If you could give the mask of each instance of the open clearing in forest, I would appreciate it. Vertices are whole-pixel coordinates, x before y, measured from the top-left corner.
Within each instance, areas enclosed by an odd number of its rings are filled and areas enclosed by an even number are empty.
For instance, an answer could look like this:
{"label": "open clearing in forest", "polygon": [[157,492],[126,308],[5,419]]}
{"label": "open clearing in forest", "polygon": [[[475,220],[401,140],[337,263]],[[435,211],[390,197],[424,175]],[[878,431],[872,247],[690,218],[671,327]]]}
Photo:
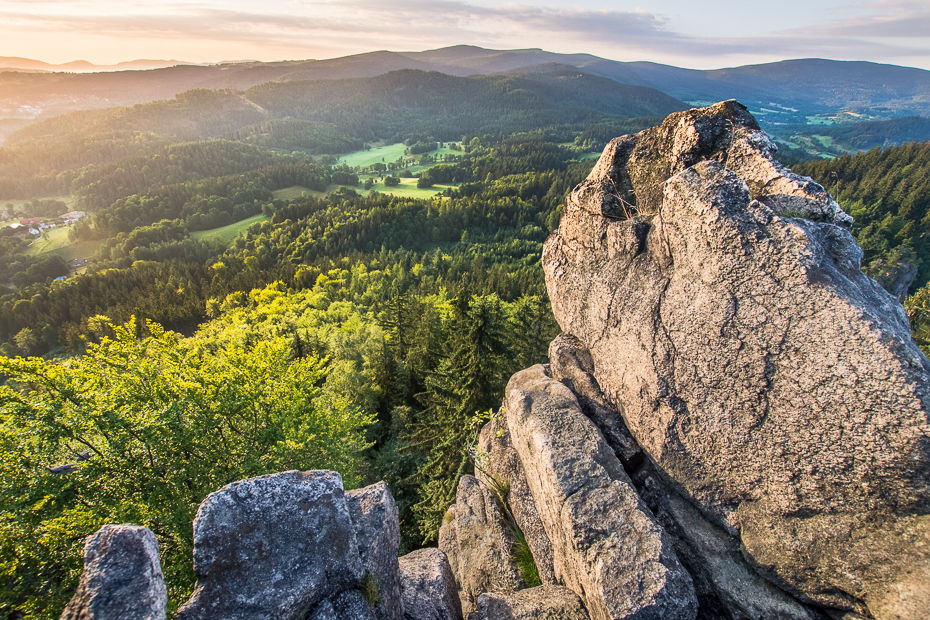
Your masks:
{"label": "open clearing in forest", "polygon": [[[459,184],[444,184],[436,185],[431,188],[417,188],[417,178],[402,178],[400,185],[389,187],[385,186],[380,180],[381,176],[374,176],[376,183],[371,189],[380,193],[412,198],[434,198],[438,194],[450,187],[455,188]],[[284,200],[296,199],[305,195],[309,197],[322,198],[339,187],[339,185],[334,184],[327,187],[326,193],[310,190],[300,186],[296,186],[273,191],[274,198]],[[365,190],[363,185],[368,175],[361,175],[359,186],[348,186],[362,196],[367,196],[371,190]],[[191,236],[204,234],[202,233],[195,233]]]}
{"label": "open clearing in forest", "polygon": [[211,240],[218,237],[224,245],[228,246],[235,240],[239,233],[247,230],[252,224],[270,219],[267,216],[260,214],[226,226],[191,233],[190,237],[196,240]]}
{"label": "open clearing in forest", "polygon": [[48,231],[48,240],[39,237],[26,249],[25,255],[34,256],[46,253],[55,253],[69,262],[75,259],[92,259],[103,240],[97,239],[73,242],[68,239],[68,234],[70,227],[62,226]]}
{"label": "open clearing in forest", "polygon": [[[389,194],[400,197],[417,198],[434,198],[443,191],[448,188],[455,188],[459,184],[438,184],[428,188],[417,188],[417,178],[401,178],[400,185],[388,187],[379,181],[381,177],[373,177],[376,182],[370,190],[365,190],[358,187],[353,188],[362,195],[367,195],[371,191],[376,191],[380,193]],[[366,177],[360,177],[361,184]]]}
{"label": "open clearing in forest", "polygon": [[304,196],[320,198],[326,196],[326,193],[338,187],[338,185],[332,185],[327,188],[327,192],[322,192],[310,189],[303,186],[296,185],[290,187],[272,191],[273,198],[281,200],[293,200]]}
{"label": "open clearing in forest", "polygon": [[[7,205],[12,204],[13,209],[17,211],[21,211],[24,205],[32,201],[32,199],[18,199],[16,200],[0,200],[0,208],[7,209]],[[56,200],[66,203],[70,209],[74,209],[74,199],[70,194],[65,196],[50,196],[39,198],[37,200]],[[10,218],[13,219],[21,219],[19,218]]]}
{"label": "open clearing in forest", "polygon": [[[391,145],[382,146],[356,152],[341,156],[337,162],[337,166],[345,164],[351,167],[365,167],[377,163],[389,164],[404,156],[404,152],[407,147],[402,143],[396,143]],[[444,146],[445,147],[424,153],[433,156],[443,156],[448,154],[457,155],[462,155],[462,151],[456,151]],[[415,162],[422,154],[407,157],[411,163]]]}

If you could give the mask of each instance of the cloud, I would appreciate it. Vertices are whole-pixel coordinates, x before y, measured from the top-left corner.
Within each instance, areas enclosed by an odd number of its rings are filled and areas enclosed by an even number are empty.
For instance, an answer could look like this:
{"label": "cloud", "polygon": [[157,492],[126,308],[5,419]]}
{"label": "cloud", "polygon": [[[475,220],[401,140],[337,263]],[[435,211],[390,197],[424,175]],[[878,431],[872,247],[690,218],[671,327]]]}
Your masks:
{"label": "cloud", "polygon": [[266,0],[259,11],[254,2],[243,0],[201,0],[200,4],[164,2],[155,9],[149,2],[81,2],[61,0],[8,0],[0,5],[0,23],[54,34],[69,33],[124,39],[161,41],[210,42],[225,57],[235,57],[236,44],[247,44],[250,56],[264,49],[296,54],[356,53],[376,49],[413,50],[463,43],[497,48],[542,47],[555,51],[587,51],[613,58],[637,57],[672,61],[691,66],[713,62],[719,67],[734,59],[772,60],[810,56],[881,60],[930,56],[928,37],[930,30],[930,5],[904,0],[876,0],[843,8],[841,16],[827,22],[775,32],[748,31],[737,36],[696,36],[677,31],[671,18],[648,11],[545,6],[516,3],[483,4],[486,0],[395,0],[389,4],[379,0]]}
{"label": "cloud", "polygon": [[825,24],[808,26],[784,31],[786,35],[804,35],[824,37],[850,37],[871,39],[880,38],[914,38],[923,39],[930,45],[930,5],[924,2],[876,1],[863,3],[847,7],[842,16]]}

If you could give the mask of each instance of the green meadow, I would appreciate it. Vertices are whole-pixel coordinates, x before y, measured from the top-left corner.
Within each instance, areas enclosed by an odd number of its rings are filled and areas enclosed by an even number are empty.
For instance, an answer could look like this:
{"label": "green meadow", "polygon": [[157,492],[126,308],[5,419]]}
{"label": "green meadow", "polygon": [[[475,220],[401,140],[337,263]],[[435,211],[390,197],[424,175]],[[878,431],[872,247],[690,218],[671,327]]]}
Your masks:
{"label": "green meadow", "polygon": [[[367,150],[363,150],[341,156],[336,164],[362,168],[369,166],[375,163],[391,163],[404,156],[406,147],[402,142],[389,145],[373,147]],[[457,155],[462,155],[462,151],[456,151],[444,146],[445,147],[425,153],[431,156],[443,156],[448,154]],[[417,160],[420,155],[413,155],[406,158],[412,162]],[[411,170],[415,167],[421,169],[430,166],[412,166]]]}
{"label": "green meadow", "polygon": [[252,224],[268,220],[268,216],[259,214],[232,224],[225,226],[191,233],[190,237],[196,240],[210,240],[218,237],[224,245],[229,246],[236,238],[240,233],[244,233]]}
{"label": "green meadow", "polygon": [[76,259],[88,259],[92,258],[103,240],[84,240],[73,243],[68,237],[69,227],[62,226],[51,230],[47,232],[48,239],[39,237],[26,249],[25,255],[34,256],[46,253],[54,253],[69,261]]}

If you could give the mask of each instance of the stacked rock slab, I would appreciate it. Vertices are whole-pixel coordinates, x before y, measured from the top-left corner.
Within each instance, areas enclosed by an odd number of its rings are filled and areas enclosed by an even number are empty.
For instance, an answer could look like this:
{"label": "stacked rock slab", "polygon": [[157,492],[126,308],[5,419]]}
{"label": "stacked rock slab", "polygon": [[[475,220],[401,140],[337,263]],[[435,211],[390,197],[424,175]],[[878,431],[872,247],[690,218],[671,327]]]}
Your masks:
{"label": "stacked rock slab", "polygon": [[400,620],[403,615],[397,554],[400,543],[399,520],[398,509],[385,482],[379,482],[368,487],[345,492],[354,527],[363,569],[369,588],[377,590],[377,602],[374,607],[374,613],[377,620]]}
{"label": "stacked rock slab", "polygon": [[439,533],[439,549],[446,554],[458,584],[463,616],[467,617],[474,608],[478,595],[487,592],[511,593],[526,586],[511,557],[511,552],[514,542],[513,536],[501,513],[493,490],[481,484],[474,476],[461,476],[457,489],[456,502],[449,510]]}
{"label": "stacked rock slab", "polygon": [[555,578],[581,597],[592,620],[637,619],[694,620],[697,606],[691,578],[678,561],[669,538],[640,499],[614,451],[609,447],[594,424],[584,415],[574,394],[563,384],[548,376],[545,367],[538,365],[515,374],[507,385],[504,409],[513,447],[519,456],[539,515],[552,546]]}
{"label": "stacked rock slab", "polygon": [[607,402],[622,413],[631,433],[656,465],[658,474],[710,521],[739,539],[747,560],[768,579],[806,601],[883,618],[926,618],[930,601],[930,363],[911,340],[907,318],[898,301],[860,271],[861,252],[848,231],[850,219],[820,186],[783,168],[773,159],[774,147],[746,110],[735,101],[672,115],[661,126],[611,141],[589,178],[569,195],[559,229],[546,242],[542,259],[554,314],[563,331],[577,338],[591,354],[595,377]]}
{"label": "stacked rock slab", "polygon": [[522,590],[512,594],[488,593],[478,597],[475,611],[469,616],[468,620],[590,620],[579,597],[567,588],[555,586],[540,586]]}
{"label": "stacked rock slab", "polygon": [[402,598],[405,611],[405,620],[462,620],[461,606],[457,591],[456,580],[446,555],[440,549],[431,548],[417,550],[399,559],[400,578]]}
{"label": "stacked rock slab", "polygon": [[578,339],[562,333],[549,345],[550,375],[573,389],[585,414],[594,421],[623,464],[640,496],[672,539],[676,554],[693,579],[699,605],[698,620],[810,620],[822,617],[819,613],[806,607],[762,577],[746,563],[739,549],[739,540],[721,528],[709,522],[658,475],[654,464],[643,456],[642,451],[626,427],[621,414],[605,404],[603,395],[594,376],[593,358]]}
{"label": "stacked rock slab", "polygon": [[500,413],[486,424],[479,435],[480,462],[476,467],[476,477],[488,488],[506,488],[505,501],[532,554],[541,585],[557,585],[553,564],[552,546],[536,508],[535,501],[529,488],[523,466],[512,445],[509,430],[503,417]]}
{"label": "stacked rock slab", "polygon": [[148,528],[131,525],[105,525],[85,541],[84,568],[78,588],[61,616],[61,620],[162,620],[166,618],[167,592],[159,559],[159,545],[153,534]]}

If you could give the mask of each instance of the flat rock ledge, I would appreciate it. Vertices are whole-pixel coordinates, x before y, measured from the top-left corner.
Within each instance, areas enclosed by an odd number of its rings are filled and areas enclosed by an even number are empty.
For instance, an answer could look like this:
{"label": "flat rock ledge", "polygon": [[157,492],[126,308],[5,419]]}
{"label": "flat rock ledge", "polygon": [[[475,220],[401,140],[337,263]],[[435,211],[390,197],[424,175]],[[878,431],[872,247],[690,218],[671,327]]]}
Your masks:
{"label": "flat rock ledge", "polygon": [[555,586],[539,586],[539,587],[524,589],[511,594],[493,593],[485,593],[478,597],[475,611],[468,616],[468,620],[590,620],[579,596],[567,588]]}

